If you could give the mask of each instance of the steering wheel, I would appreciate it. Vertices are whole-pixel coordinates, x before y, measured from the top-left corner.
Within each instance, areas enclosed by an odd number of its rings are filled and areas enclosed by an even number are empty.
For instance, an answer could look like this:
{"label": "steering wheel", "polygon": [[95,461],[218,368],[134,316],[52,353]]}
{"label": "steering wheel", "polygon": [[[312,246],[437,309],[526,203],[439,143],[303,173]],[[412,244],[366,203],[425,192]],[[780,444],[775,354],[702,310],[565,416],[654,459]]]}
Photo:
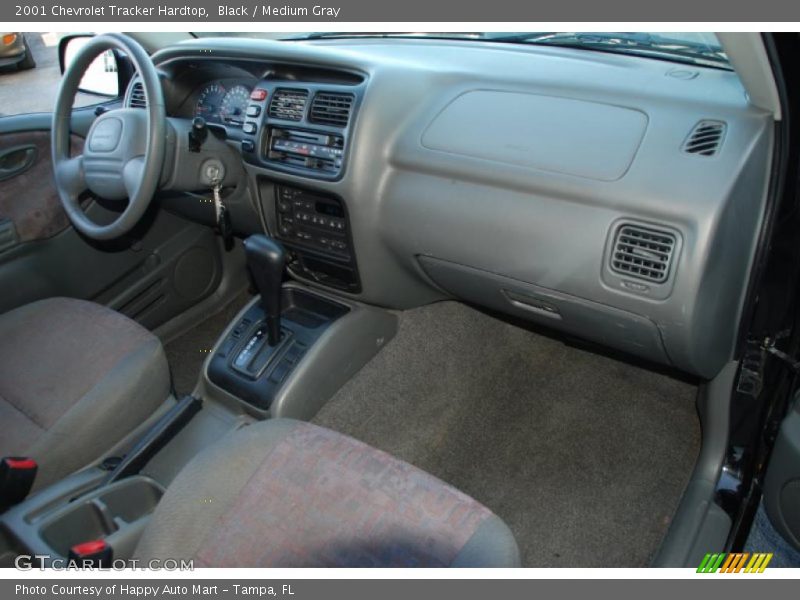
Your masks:
{"label": "steering wheel", "polygon": [[[117,238],[132,229],[144,214],[159,184],[166,153],[167,122],[163,94],[156,69],[146,51],[133,38],[120,34],[104,34],[92,38],[76,55],[73,61],[67,66],[58,91],[52,123],[52,159],[59,198],[70,221],[81,233],[94,240],[107,240]],[[86,139],[82,155],[71,158],[69,154],[70,126],[73,100],[83,75],[95,58],[110,49],[116,49],[126,54],[132,62],[144,87],[147,109],[125,108],[109,111],[98,116],[92,125]],[[80,195],[87,190],[104,199],[114,201],[128,200],[127,206],[115,221],[99,225],[87,216],[80,204]]]}

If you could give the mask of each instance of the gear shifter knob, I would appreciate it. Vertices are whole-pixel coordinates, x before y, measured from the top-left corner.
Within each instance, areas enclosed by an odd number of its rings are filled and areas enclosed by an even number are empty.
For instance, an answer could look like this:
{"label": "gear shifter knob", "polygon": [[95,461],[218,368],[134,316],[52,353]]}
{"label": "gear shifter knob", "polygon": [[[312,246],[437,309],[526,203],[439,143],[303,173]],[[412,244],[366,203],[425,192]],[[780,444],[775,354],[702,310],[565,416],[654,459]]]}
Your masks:
{"label": "gear shifter knob", "polygon": [[253,278],[254,283],[261,297],[262,306],[265,311],[269,346],[276,346],[280,340],[280,332],[281,304],[283,271],[285,264],[285,249],[272,238],[262,234],[254,234],[244,240],[247,264]]}

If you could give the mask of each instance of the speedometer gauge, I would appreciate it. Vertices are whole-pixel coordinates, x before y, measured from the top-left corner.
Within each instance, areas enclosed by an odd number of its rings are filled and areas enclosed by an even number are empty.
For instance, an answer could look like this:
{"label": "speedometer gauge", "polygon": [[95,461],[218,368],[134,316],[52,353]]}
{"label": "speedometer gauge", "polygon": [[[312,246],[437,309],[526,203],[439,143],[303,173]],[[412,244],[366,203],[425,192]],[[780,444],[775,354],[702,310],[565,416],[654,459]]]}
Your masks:
{"label": "speedometer gauge", "polygon": [[221,122],[220,113],[220,109],[227,92],[227,91],[220,83],[211,83],[204,88],[199,95],[195,109],[195,117],[201,117],[210,123],[217,123]]}
{"label": "speedometer gauge", "polygon": [[251,90],[243,85],[237,85],[228,90],[222,101],[219,112],[220,119],[222,123],[238,127],[242,126],[246,110],[249,102]]}

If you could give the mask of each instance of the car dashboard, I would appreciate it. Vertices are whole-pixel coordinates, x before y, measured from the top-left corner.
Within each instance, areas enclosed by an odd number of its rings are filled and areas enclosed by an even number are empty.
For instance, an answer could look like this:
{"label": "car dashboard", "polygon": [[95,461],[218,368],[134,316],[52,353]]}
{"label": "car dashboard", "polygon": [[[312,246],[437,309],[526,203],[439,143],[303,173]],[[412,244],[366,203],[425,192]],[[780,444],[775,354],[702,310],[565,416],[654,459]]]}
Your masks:
{"label": "car dashboard", "polygon": [[[711,378],[731,359],[765,206],[773,135],[772,116],[750,106],[734,72],[657,60],[571,49],[441,40],[332,40],[301,42],[206,38],[172,46],[155,54],[170,118],[203,119],[241,153],[255,222],[289,249],[289,272],[298,279],[372,305],[401,310],[453,297],[701,377]],[[125,96],[126,106],[145,106],[141,84],[134,78]]]}

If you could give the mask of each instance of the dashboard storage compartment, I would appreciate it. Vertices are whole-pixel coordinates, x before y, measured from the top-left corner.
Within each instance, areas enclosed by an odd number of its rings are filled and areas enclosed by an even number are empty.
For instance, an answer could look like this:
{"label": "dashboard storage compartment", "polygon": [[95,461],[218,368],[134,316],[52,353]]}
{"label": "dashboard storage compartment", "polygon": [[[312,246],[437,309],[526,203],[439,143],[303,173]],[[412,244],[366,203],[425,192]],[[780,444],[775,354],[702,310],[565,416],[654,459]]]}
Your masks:
{"label": "dashboard storage compartment", "polygon": [[457,298],[556,329],[572,335],[662,364],[671,364],[665,352],[658,327],[648,318],[632,313],[482,270],[427,256],[419,256],[418,260],[422,268],[434,283]]}

